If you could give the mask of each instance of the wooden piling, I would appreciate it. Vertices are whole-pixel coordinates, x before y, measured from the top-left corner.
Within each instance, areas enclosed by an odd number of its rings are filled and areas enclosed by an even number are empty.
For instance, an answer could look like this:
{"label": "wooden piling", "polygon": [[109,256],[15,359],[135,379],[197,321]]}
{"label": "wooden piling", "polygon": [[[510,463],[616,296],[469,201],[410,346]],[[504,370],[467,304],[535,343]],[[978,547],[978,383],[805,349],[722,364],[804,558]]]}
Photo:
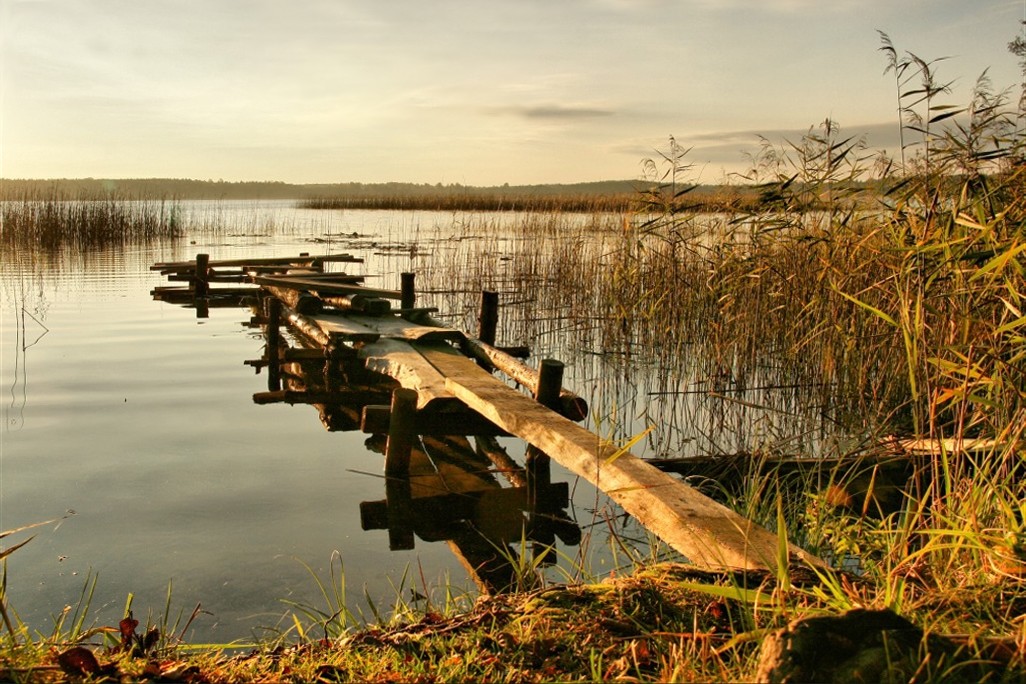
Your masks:
{"label": "wooden piling", "polygon": [[[531,532],[536,542],[532,551],[536,558],[545,552],[546,547],[551,547],[555,540],[554,529],[547,523],[551,513],[547,494],[551,487],[551,459],[545,452],[533,445],[529,445],[526,450],[525,465],[527,476],[530,523]],[[543,359],[540,365],[535,398],[540,404],[558,412],[564,367],[564,363],[554,359]],[[546,558],[549,562],[554,559]]]}
{"label": "wooden piling", "polygon": [[281,390],[280,325],[281,319],[282,303],[276,296],[270,296],[265,299],[267,320],[266,337],[266,357],[268,365],[268,391],[275,392]]}
{"label": "wooden piling", "polygon": [[411,309],[414,307],[416,298],[415,291],[415,274],[411,272],[404,272],[400,274],[401,284],[401,309]]}
{"label": "wooden piling", "polygon": [[406,388],[398,388],[393,391],[391,406],[390,423],[385,456],[385,474],[387,479],[398,478],[408,478],[410,453],[413,443],[416,438],[415,422],[416,418],[417,392]]}
{"label": "wooden piling", "polygon": [[[468,338],[461,341],[461,347],[465,353],[484,363],[486,367],[500,370],[518,383],[536,393],[539,382],[539,372],[519,360],[481,340]],[[565,417],[575,421],[585,420],[588,413],[588,405],[584,399],[565,389],[559,389],[559,404],[553,408]]]}
{"label": "wooden piling", "polygon": [[193,283],[193,289],[196,297],[202,297],[207,296],[209,289],[208,270],[209,272],[209,254],[197,254],[195,263],[195,267]]}
{"label": "wooden piling", "polygon": [[484,290],[481,294],[479,321],[479,328],[478,339],[489,345],[494,345],[495,343],[498,319],[498,308],[499,296],[497,292]]}
{"label": "wooden piling", "polygon": [[409,469],[411,452],[416,435],[414,430],[416,413],[417,392],[404,388],[398,388],[392,393],[391,418],[385,453],[386,498],[388,502],[389,532],[389,544],[391,550],[404,550],[414,548],[414,534],[412,522],[412,507]]}

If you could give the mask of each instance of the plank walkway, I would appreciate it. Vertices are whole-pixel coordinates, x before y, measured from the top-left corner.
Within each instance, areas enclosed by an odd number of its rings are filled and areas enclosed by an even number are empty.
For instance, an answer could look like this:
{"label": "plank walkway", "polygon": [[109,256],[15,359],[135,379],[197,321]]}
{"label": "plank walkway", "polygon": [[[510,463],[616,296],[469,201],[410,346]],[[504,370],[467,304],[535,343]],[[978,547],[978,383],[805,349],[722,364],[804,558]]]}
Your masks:
{"label": "plank walkway", "polygon": [[[537,373],[461,331],[438,325],[420,311],[409,309],[412,293],[364,287],[345,274],[333,280],[329,274],[315,272],[326,263],[353,259],[348,255],[326,255],[296,259],[209,261],[209,269],[236,267],[247,274],[256,291],[282,300],[282,321],[324,353],[326,378],[333,358],[356,358],[366,371],[389,378],[398,386],[416,392],[416,414],[426,419],[433,413],[456,409],[485,419],[496,429],[516,436],[606,493],[630,515],[697,566],[714,569],[778,570],[781,563],[823,565],[823,561],[792,545],[783,550],[777,536],[677,479],[608,442],[490,373],[496,365],[512,379],[536,393]],[[338,301],[337,296],[361,295],[404,301],[398,312],[378,307],[378,316],[325,304],[350,305],[350,300]],[[191,274],[206,289],[205,272],[193,262],[155,264],[154,269],[166,274]],[[570,406],[564,413],[582,419],[581,400],[564,388],[557,388],[556,408]],[[309,306],[309,297],[324,299],[312,307],[316,313],[303,314],[288,305]],[[153,296],[173,300],[168,287]]]}

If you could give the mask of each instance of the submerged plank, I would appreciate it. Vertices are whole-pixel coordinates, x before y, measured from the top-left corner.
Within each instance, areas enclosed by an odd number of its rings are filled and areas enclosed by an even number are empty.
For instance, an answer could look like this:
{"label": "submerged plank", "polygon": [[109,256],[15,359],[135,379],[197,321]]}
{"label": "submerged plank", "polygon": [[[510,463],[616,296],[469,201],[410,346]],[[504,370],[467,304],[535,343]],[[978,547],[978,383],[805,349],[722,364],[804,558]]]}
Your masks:
{"label": "submerged plank", "polygon": [[[712,568],[772,569],[777,567],[777,536],[683,483],[647,464],[628,452],[611,459],[618,450],[594,434],[544,407],[498,380],[461,355],[439,348],[422,348],[421,353],[447,378],[446,385],[455,396],[499,426],[543,451],[562,465],[585,478],[608,495],[647,528],[695,564]],[[792,545],[789,549],[789,563],[798,560],[821,566],[821,560]]]}

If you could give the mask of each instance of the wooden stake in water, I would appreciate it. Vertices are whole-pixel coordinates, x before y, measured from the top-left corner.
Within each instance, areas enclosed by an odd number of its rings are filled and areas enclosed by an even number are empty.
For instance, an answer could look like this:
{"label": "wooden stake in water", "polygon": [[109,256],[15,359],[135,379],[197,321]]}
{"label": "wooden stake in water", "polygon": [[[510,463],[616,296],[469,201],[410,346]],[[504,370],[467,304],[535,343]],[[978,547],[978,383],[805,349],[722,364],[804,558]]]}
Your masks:
{"label": "wooden stake in water", "polygon": [[401,282],[401,302],[400,307],[403,309],[411,309],[414,307],[416,298],[415,293],[415,274],[411,272],[405,272],[400,274]]}
{"label": "wooden stake in water", "polygon": [[478,339],[489,345],[495,345],[498,317],[498,308],[499,296],[497,292],[487,291],[482,291],[481,298],[479,320],[479,330]]}
{"label": "wooden stake in water", "polygon": [[203,297],[207,296],[209,288],[209,254],[197,254],[196,259],[193,286],[194,293],[196,297]]}
{"label": "wooden stake in water", "polygon": [[392,550],[414,549],[414,534],[412,524],[412,508],[409,469],[411,452],[416,433],[415,427],[417,398],[417,391],[405,388],[395,389],[392,396],[390,424],[385,453],[386,498],[388,502],[389,532],[389,545]]}
{"label": "wooden stake in water", "polygon": [[[551,458],[538,447],[529,444],[526,451],[525,464],[527,479],[532,534],[540,546],[535,547],[536,556],[555,542],[552,526],[546,523],[550,518],[553,511],[548,510],[549,492],[551,485]],[[552,359],[543,359],[539,369],[539,377],[535,397],[538,402],[547,408],[558,412],[564,367],[562,362]]]}
{"label": "wooden stake in water", "polygon": [[274,392],[281,389],[280,331],[282,304],[278,297],[270,296],[265,299],[267,320],[266,347],[266,354],[268,365],[268,390]]}

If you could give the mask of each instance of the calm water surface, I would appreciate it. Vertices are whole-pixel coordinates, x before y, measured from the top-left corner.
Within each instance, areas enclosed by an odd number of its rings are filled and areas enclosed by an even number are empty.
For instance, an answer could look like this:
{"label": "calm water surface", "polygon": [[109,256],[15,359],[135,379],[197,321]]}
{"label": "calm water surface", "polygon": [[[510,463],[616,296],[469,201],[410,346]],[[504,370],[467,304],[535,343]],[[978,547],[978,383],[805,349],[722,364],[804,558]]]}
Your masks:
{"label": "calm water surface", "polygon": [[[174,611],[189,614],[198,602],[204,611],[188,636],[192,641],[221,643],[290,627],[285,600],[327,609],[310,569],[326,582],[333,557],[342,559],[351,610],[369,615],[368,599],[385,608],[413,586],[440,599],[446,585],[473,594],[473,584],[445,544],[419,541],[413,551],[390,552],[386,532],[360,529],[359,502],[384,499],[381,456],[366,449],[363,434],[325,431],[311,406],[254,405],[252,394],[267,389],[266,379],[242,363],[263,355],[260,334],[247,326],[249,310],[213,307],[205,320],[189,309],[151,300],[150,289],[167,283],[148,267],[156,261],[187,260],[202,252],[221,258],[348,252],[367,260],[348,272],[372,274],[369,285],[398,289],[400,272],[442,263],[452,255],[454,235],[466,240],[465,217],[425,212],[331,212],[294,209],[289,202],[185,202],[189,235],[173,244],[63,257],[43,266],[6,260],[2,280],[3,425],[0,442],[0,530],[75,513],[58,525],[41,528],[35,540],[9,557],[8,600],[23,621],[45,632],[65,605],[76,605],[89,576],[99,578],[90,613],[98,624],[116,624],[131,591],[137,617],[162,615],[170,583]],[[520,336],[499,342],[531,344],[537,358],[553,356],[567,362],[566,383],[590,401],[593,429],[607,437],[625,438],[655,426],[633,451],[642,455],[725,453],[754,448],[767,432],[779,438],[781,410],[756,411],[750,406],[770,398],[708,406],[691,379],[631,368],[621,359],[595,354],[556,317],[508,322]],[[562,573],[604,574],[624,558],[610,555],[609,529],[644,548],[647,535],[624,524],[614,508],[588,485],[554,467],[553,480],[571,482],[573,501],[569,512],[586,533],[581,547],[560,547]],[[456,311],[455,325],[472,325],[478,293],[433,298],[429,291],[417,303]],[[807,424],[787,427],[797,436],[809,434]],[[523,447],[507,439],[512,456],[519,457]]]}
{"label": "calm water surface", "polygon": [[[254,405],[251,396],[266,389],[266,379],[242,363],[262,356],[263,340],[243,324],[251,313],[238,308],[212,309],[208,319],[197,319],[193,310],[151,300],[150,289],[166,282],[148,267],[156,261],[190,259],[199,251],[220,258],[348,251],[368,262],[349,271],[382,275],[368,284],[398,288],[398,272],[415,268],[417,257],[391,247],[451,225],[452,216],[385,212],[342,213],[293,210],[288,202],[185,203],[192,220],[189,236],[174,245],[134,248],[90,255],[68,255],[44,268],[5,262],[2,283],[3,430],[0,439],[0,530],[75,513],[58,525],[41,528],[32,542],[12,555],[8,567],[8,601],[23,621],[44,632],[65,605],[76,605],[89,576],[99,577],[90,613],[98,624],[115,624],[131,591],[136,615],[162,615],[170,582],[174,609],[189,614],[198,602],[206,612],[194,624],[191,640],[225,642],[291,624],[283,599],[326,609],[308,566],[326,582],[333,554],[341,558],[352,609],[370,615],[365,595],[387,608],[401,585],[424,591],[423,581],[439,595],[446,583],[472,593],[473,585],[445,544],[419,542],[413,551],[389,552],[386,532],[360,530],[359,502],[384,498],[381,456],[364,448],[364,434],[326,432],[310,406]],[[601,520],[603,504],[585,484],[578,484],[572,513],[587,527]],[[596,544],[587,564],[603,573],[614,561]]]}

